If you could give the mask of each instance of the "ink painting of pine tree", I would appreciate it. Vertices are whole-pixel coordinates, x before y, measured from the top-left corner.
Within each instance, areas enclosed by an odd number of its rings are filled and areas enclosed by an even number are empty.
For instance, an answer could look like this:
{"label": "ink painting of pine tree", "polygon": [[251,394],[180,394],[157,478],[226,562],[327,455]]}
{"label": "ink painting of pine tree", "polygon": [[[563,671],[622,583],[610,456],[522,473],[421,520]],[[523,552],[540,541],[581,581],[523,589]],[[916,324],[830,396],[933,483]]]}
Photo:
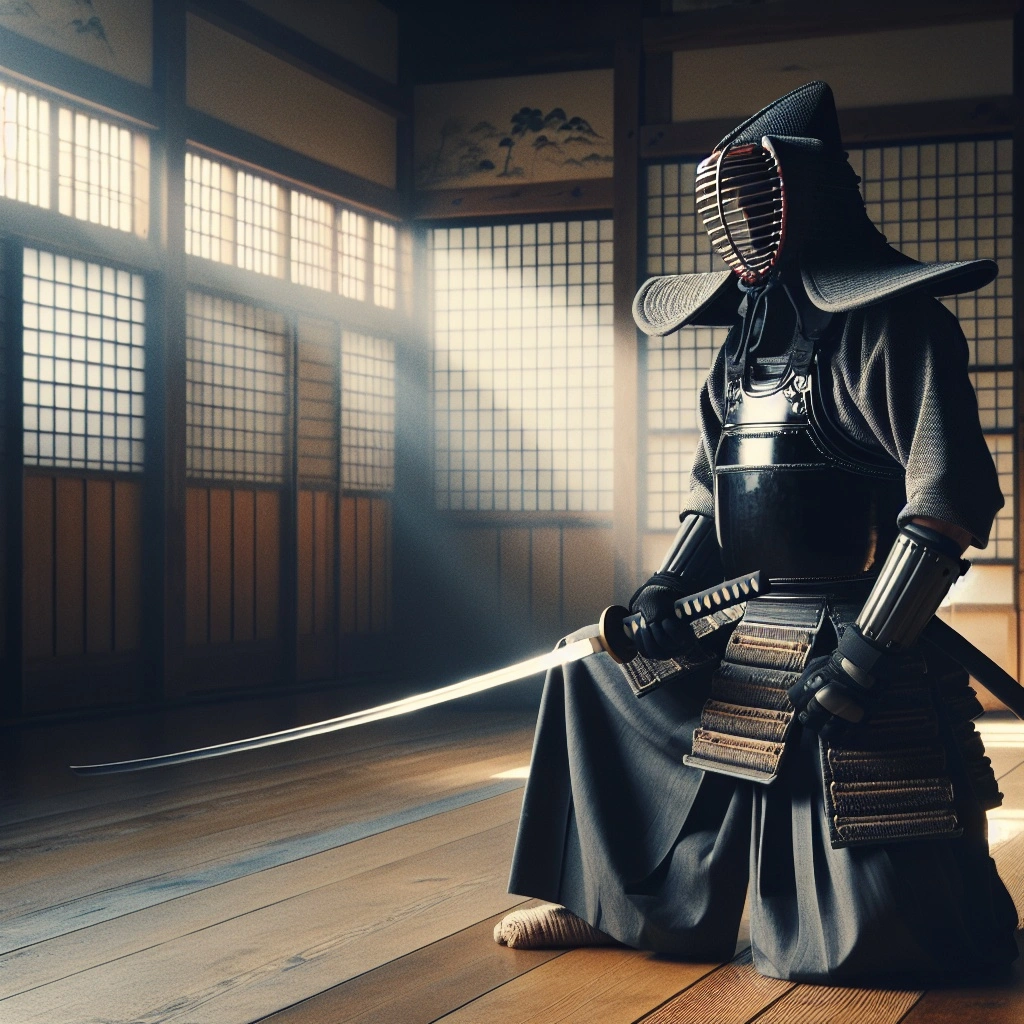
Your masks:
{"label": "ink painting of pine tree", "polygon": [[497,184],[506,179],[528,180],[572,177],[568,169],[612,162],[610,141],[594,129],[587,119],[578,115],[568,116],[564,107],[555,106],[546,113],[540,108],[523,106],[512,114],[504,131],[488,120],[480,120],[468,128],[457,118],[446,118],[439,131],[436,145],[428,158],[419,164],[417,177],[419,186],[456,185],[471,179],[480,184],[491,178]]}

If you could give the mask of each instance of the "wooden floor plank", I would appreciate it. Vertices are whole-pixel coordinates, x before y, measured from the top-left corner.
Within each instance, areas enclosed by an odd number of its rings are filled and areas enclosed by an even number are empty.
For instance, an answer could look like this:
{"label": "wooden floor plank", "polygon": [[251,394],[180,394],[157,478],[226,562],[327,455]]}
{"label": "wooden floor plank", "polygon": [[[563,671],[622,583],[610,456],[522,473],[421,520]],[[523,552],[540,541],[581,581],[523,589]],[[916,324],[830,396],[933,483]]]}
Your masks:
{"label": "wooden floor plank", "polygon": [[669,998],[715,969],[717,965],[675,961],[635,950],[602,947],[573,950],[517,979],[466,1004],[440,1019],[446,1024],[556,1024],[630,1024],[651,1007]]}
{"label": "wooden floor plank", "polygon": [[750,953],[748,949],[733,961],[718,968],[699,981],[642,1018],[643,1024],[681,1024],[693,1021],[702,1024],[745,1024],[785,995],[794,987],[793,983],[764,977],[756,973],[752,965]]}
{"label": "wooden floor plank", "polygon": [[999,790],[1004,794],[1003,804],[1007,807],[1015,807],[1019,809],[1024,809],[1024,762],[1017,765],[998,778]]}
{"label": "wooden floor plank", "polygon": [[875,989],[842,988],[798,984],[757,1018],[757,1024],[873,1024],[897,1024],[922,996],[923,992]]}
{"label": "wooden floor plank", "polygon": [[995,847],[992,852],[1000,877],[1011,895],[1018,912],[1019,927],[1024,927],[1024,831]]}
{"label": "wooden floor plank", "polygon": [[[1020,1024],[1024,1019],[1024,955],[1015,964],[1009,977],[1000,983],[963,989],[937,989],[927,992],[899,1024]],[[1024,933],[1018,932],[1018,944],[1024,953]]]}
{"label": "wooden floor plank", "polygon": [[[53,835],[65,835],[79,820],[88,828],[137,816],[139,807],[151,813],[187,806],[200,798],[205,800],[244,795],[271,778],[276,785],[309,778],[321,771],[336,772],[340,766],[356,771],[399,752],[404,757],[467,744],[492,745],[515,741],[517,748],[529,750],[535,718],[530,713],[454,714],[449,718],[430,709],[420,714],[373,724],[358,730],[316,737],[301,742],[165,770],[92,778],[77,777],[67,770],[67,762],[76,760],[61,739],[56,740],[45,764],[0,768],[0,815],[6,824],[4,840],[14,836],[27,843]],[[153,741],[140,748],[103,750],[114,758],[163,750],[171,746],[199,746],[224,738],[223,729],[211,734],[191,726],[177,742]],[[230,735],[271,731],[285,723],[264,717],[233,723]],[[4,760],[18,762],[38,752],[24,740],[10,744],[24,753],[0,748]],[[305,722],[324,716],[314,708],[288,716]]]}
{"label": "wooden floor plank", "polygon": [[[493,943],[493,928],[504,914],[497,914],[473,926],[344,983],[303,1002],[267,1017],[261,1024],[428,1024],[477,997],[533,970],[537,967],[564,954],[563,950],[509,950]],[[525,907],[537,905],[539,901],[528,901],[518,906]]]}
{"label": "wooden floor plank", "polygon": [[268,843],[239,855],[225,857],[135,881],[22,916],[5,924],[0,952],[6,952],[118,918],[238,879],[310,857],[421,820],[522,788],[519,783],[504,781],[366,821],[352,823],[321,832]]}
{"label": "wooden floor plank", "polygon": [[0,957],[0,999],[66,978],[140,951],[157,946],[356,875],[518,820],[519,793],[512,793],[405,826],[306,859],[231,882],[142,911],[52,939]]}
{"label": "wooden floor plank", "polygon": [[508,824],[317,889],[0,1002],[0,1019],[6,1024],[49,1024],[64,1020],[155,1021],[177,1024],[245,1024],[511,907],[522,900],[506,893],[508,855],[516,829]]}
{"label": "wooden floor plank", "polygon": [[[527,729],[508,734],[485,736],[449,734],[446,742],[408,743],[400,733],[393,746],[350,753],[343,748],[314,762],[273,764],[224,781],[215,775],[195,780],[182,779],[180,789],[155,795],[117,788],[112,805],[84,807],[76,811],[55,815],[44,823],[37,820],[5,828],[0,844],[0,857],[9,864],[11,859],[30,852],[39,861],[41,855],[54,853],[63,858],[79,846],[109,837],[122,840],[127,834],[147,832],[166,821],[177,827],[190,817],[201,820],[210,832],[230,827],[232,813],[251,809],[255,794],[266,820],[312,794],[322,799],[327,795],[368,789],[401,778],[415,778],[427,771],[461,766],[493,759],[507,765],[527,756],[532,737]],[[141,780],[151,775],[174,774],[177,768],[162,772],[151,772],[132,777]],[[0,881],[0,887],[13,884],[8,870]],[[389,765],[385,780],[380,769],[382,761]]]}
{"label": "wooden floor plank", "polygon": [[366,820],[475,785],[493,783],[490,777],[502,765],[508,766],[525,754],[519,749],[500,754],[491,749],[483,760],[474,758],[469,750],[436,750],[426,757],[391,758],[385,780],[379,766],[371,766],[357,774],[341,773],[328,781],[319,776],[284,788],[257,789],[215,804],[200,802],[179,811],[105,830],[99,835],[67,847],[58,842],[44,852],[23,850],[4,865],[7,884],[0,886],[0,923],[91,895],[178,870],[182,864],[198,865],[258,850],[267,844],[325,831],[341,823]]}

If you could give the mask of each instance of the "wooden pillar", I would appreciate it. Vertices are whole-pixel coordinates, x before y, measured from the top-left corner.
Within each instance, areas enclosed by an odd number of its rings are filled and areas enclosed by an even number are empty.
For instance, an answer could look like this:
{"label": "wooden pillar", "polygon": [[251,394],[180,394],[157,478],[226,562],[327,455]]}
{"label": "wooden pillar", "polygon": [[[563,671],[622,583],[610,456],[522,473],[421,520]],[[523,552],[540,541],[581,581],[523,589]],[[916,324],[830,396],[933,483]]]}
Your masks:
{"label": "wooden pillar", "polygon": [[410,640],[399,654],[410,654],[431,633],[431,619],[445,599],[444,589],[449,583],[437,554],[438,548],[431,540],[437,527],[434,505],[433,458],[433,427],[430,398],[429,323],[430,296],[427,269],[427,228],[413,224],[413,282],[410,314],[396,348],[395,478],[393,496],[393,553],[392,557],[393,619],[396,631]]}
{"label": "wooden pillar", "polygon": [[7,718],[20,715],[23,705],[23,536],[23,420],[22,373],[22,245],[14,238],[0,241],[0,272],[3,276],[0,300],[4,305],[0,318],[3,334],[0,344],[0,356],[4,361],[3,387],[4,445],[2,467],[2,512],[3,532],[0,536],[3,560],[0,584],[3,588],[3,616],[0,626],[4,632],[0,665],[0,716]]}
{"label": "wooden pillar", "polygon": [[163,272],[149,283],[146,397],[147,421],[144,511],[144,647],[147,659],[147,696],[154,700],[183,691],[186,585],[185,577],[186,435],[186,297],[185,226],[186,0],[158,0],[154,5],[154,87],[162,101],[163,128],[153,137],[153,177],[151,227],[162,244]]}
{"label": "wooden pillar", "polygon": [[641,5],[636,1],[620,5],[614,67],[614,403],[615,442],[613,455],[614,493],[615,592],[620,601],[635,589],[641,565],[640,522],[641,496],[638,399],[639,375],[638,333],[631,315],[632,299],[638,283],[639,134],[641,93]]}
{"label": "wooden pillar", "polygon": [[298,493],[299,489],[298,466],[298,377],[299,373],[298,330],[296,318],[291,317],[286,328],[288,341],[285,356],[285,386],[286,392],[284,457],[283,462],[283,485],[281,493],[279,601],[281,656],[280,682],[286,686],[293,686],[299,679],[298,622],[298,593],[299,583],[298,560]]}
{"label": "wooden pillar", "polygon": [[1024,671],[1024,646],[1021,642],[1024,626],[1021,620],[1024,603],[1024,567],[1021,563],[1022,547],[1021,539],[1024,526],[1024,496],[1020,490],[1024,481],[1024,427],[1021,397],[1024,386],[1024,337],[1024,288],[1021,284],[1019,270],[1024,264],[1024,115],[1021,108],[1024,103],[1024,14],[1016,13],[1013,24],[1013,86],[1014,92],[1012,200],[1013,230],[1012,252],[1014,278],[1013,305],[1014,419],[1015,426],[1014,495],[1015,508],[1014,563],[1016,574],[1015,598],[1017,611],[1016,638],[1019,679]]}

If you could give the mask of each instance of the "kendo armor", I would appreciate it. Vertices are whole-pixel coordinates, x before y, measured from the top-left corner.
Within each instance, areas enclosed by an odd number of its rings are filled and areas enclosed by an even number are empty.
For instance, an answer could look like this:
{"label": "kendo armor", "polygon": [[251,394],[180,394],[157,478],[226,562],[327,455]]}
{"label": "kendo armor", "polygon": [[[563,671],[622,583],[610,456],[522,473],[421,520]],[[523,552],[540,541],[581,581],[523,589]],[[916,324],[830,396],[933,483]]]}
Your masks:
{"label": "kendo armor", "polygon": [[[829,412],[827,384],[829,333],[842,327],[838,315],[913,289],[939,294],[976,289],[996,276],[991,260],[921,264],[889,247],[868,219],[841,145],[831,92],[824,83],[811,83],[772,104],[730,133],[697,169],[696,201],[714,247],[730,269],[713,273],[654,278],[641,287],[633,307],[638,325],[649,334],[664,334],[690,323],[731,326],[724,356],[724,414],[720,442],[713,458],[715,518],[726,578],[759,569],[773,580],[773,593],[749,601],[716,670],[687,764],[768,784],[776,778],[796,722],[788,691],[799,682],[813,653],[826,654],[846,630],[885,629],[876,582],[882,569],[890,599],[907,578],[910,548],[896,521],[906,502],[903,468],[882,450],[855,442]],[[1001,798],[972,721],[982,710],[963,670],[937,652],[895,642],[887,653],[888,679],[873,699],[871,719],[834,739],[820,739],[826,811],[834,847],[960,833],[954,778],[973,787],[982,807],[996,806]],[[929,619],[955,575],[947,564],[916,614]],[[923,624],[904,614],[898,627],[912,640]]]}

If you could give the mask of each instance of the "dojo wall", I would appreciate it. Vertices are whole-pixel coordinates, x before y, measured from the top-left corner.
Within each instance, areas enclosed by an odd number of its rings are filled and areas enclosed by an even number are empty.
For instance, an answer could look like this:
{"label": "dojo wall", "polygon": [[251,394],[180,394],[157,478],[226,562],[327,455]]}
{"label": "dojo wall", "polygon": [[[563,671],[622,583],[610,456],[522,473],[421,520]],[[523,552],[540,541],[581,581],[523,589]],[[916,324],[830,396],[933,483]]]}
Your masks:
{"label": "dojo wall", "polygon": [[[593,18],[618,27],[580,57],[533,33],[527,57],[491,57],[467,36],[460,59],[423,57],[407,14],[371,0],[335,5],[217,0],[156,4],[93,0],[102,30],[69,31],[62,3],[42,1],[0,13],[0,80],[133,134],[137,207],[146,214],[123,232],[49,208],[0,196],[0,451],[4,479],[0,511],[0,716],[14,717],[310,686],[365,676],[445,675],[528,653],[589,622],[609,603],[625,601],[671,541],[670,506],[680,501],[687,469],[663,459],[669,428],[652,425],[652,407],[677,411],[686,404],[674,360],[694,355],[639,337],[628,313],[632,293],[654,266],[655,242],[683,236],[669,203],[653,213],[654,184],[706,153],[738,117],[802,81],[823,76],[836,90],[845,139],[860,150],[1014,138],[1013,10],[992,0],[965,12],[951,2],[886,17],[879,3],[809,18],[796,0],[767,5],[719,4],[634,17],[617,4]],[[609,444],[586,447],[587,473],[610,474],[610,482],[565,484],[562,505],[553,484],[522,484],[548,502],[506,504],[487,497],[491,468],[458,466],[463,482],[452,485],[451,438],[498,427],[439,425],[438,412],[461,414],[457,383],[439,384],[440,327],[435,239],[459,231],[464,252],[499,229],[595,230],[582,224],[610,225],[564,260],[598,268],[601,307],[611,315],[578,346],[588,360],[604,344],[600,430],[611,424]],[[102,469],[24,464],[22,257],[27,247],[139,276],[145,291],[145,465]],[[209,358],[210,380],[194,379],[195,345],[242,349],[254,316],[279,367],[273,388],[281,464],[261,480],[215,460],[221,441],[208,440],[208,464],[192,453],[199,426],[222,430],[236,410],[221,393],[207,401],[212,427],[192,411],[196,386],[230,387],[230,355]],[[265,230],[281,234],[276,274],[246,269],[229,230],[223,262],[200,250],[214,235],[186,221],[186,159],[226,168],[232,184],[257,178],[279,198]],[[1020,563],[1015,535],[1006,558],[974,568],[943,613],[1009,668],[1017,664]],[[375,298],[373,268],[362,297],[345,293],[341,218],[364,218],[370,236],[360,258],[373,263],[373,228],[395,229],[393,306]],[[330,211],[328,287],[310,287],[312,242],[288,233],[304,206]],[[507,369],[487,381],[465,376],[465,395],[508,391]],[[210,315],[209,337],[198,338],[195,308],[204,301],[236,313]],[[1019,448],[1014,399],[999,430]],[[611,503],[575,501],[596,487],[611,493]],[[392,460],[368,470],[375,444]],[[611,247],[594,259],[583,246]]]}

